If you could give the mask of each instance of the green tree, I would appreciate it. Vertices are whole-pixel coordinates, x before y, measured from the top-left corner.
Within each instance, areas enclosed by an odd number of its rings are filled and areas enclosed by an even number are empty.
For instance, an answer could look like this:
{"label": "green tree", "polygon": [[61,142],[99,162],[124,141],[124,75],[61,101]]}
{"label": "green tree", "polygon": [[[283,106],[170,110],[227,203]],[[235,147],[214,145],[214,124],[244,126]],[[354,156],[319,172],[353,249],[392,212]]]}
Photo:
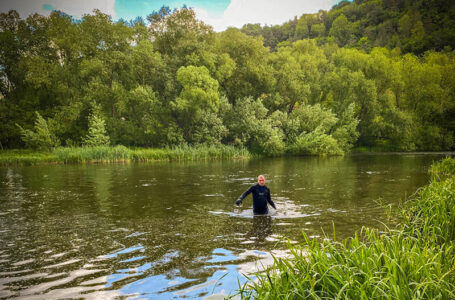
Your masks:
{"label": "green tree", "polygon": [[88,121],[88,133],[83,139],[83,144],[90,147],[97,146],[106,146],[110,144],[110,139],[106,131],[105,122],[100,113],[98,108],[94,107]]}
{"label": "green tree", "polygon": [[357,128],[359,121],[356,116],[355,104],[351,103],[347,108],[341,115],[338,120],[338,121],[334,126],[333,133],[331,134],[336,141],[340,149],[341,149],[345,152],[349,151],[357,141],[359,134]]}
{"label": "green tree", "polygon": [[56,137],[49,128],[48,123],[37,111],[36,114],[36,119],[34,127],[34,131],[27,129],[22,128],[21,126],[16,124],[19,128],[21,133],[21,137],[26,146],[35,149],[46,150],[50,150],[60,144],[59,140]]}
{"label": "green tree", "polygon": [[246,146],[254,152],[270,155],[280,155],[285,151],[284,136],[282,130],[273,117],[268,116],[268,111],[259,99],[254,100],[252,97],[237,100],[234,106],[229,106],[223,109],[223,119],[224,123],[228,129],[227,142],[240,146]]}
{"label": "green tree", "polygon": [[177,118],[184,133],[185,140],[189,141],[193,141],[192,132],[192,126],[201,120],[204,111],[215,113],[218,112],[220,102],[218,90],[219,85],[217,81],[211,77],[207,68],[203,67],[187,66],[189,67],[181,67],[177,72],[177,81],[183,86],[179,96],[171,103],[174,110],[177,114]]}
{"label": "green tree", "polygon": [[333,22],[330,30],[329,35],[334,37],[337,44],[341,47],[345,45],[350,41],[352,32],[352,26],[344,14],[340,14]]}
{"label": "green tree", "polygon": [[263,42],[261,37],[257,38],[251,37],[246,35],[239,30],[234,28],[230,28],[219,34],[220,50],[228,55],[234,61],[236,66],[231,75],[225,82],[223,86],[230,102],[233,103],[238,99],[251,96],[256,98],[271,91],[274,81],[271,68],[267,63],[268,53],[268,49],[263,46]]}

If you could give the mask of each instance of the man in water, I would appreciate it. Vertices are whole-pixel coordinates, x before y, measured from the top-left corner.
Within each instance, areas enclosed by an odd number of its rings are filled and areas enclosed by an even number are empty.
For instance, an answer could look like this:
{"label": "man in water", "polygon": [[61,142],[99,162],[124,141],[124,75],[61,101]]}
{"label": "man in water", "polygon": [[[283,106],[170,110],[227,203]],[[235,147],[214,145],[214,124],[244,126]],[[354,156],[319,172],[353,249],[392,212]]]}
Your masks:
{"label": "man in water", "polygon": [[239,197],[235,203],[237,206],[241,204],[244,198],[251,193],[253,194],[253,211],[255,215],[261,215],[268,214],[268,210],[267,201],[275,210],[276,208],[274,203],[271,199],[270,191],[268,187],[265,186],[266,179],[264,175],[259,175],[257,179],[258,183],[252,186]]}

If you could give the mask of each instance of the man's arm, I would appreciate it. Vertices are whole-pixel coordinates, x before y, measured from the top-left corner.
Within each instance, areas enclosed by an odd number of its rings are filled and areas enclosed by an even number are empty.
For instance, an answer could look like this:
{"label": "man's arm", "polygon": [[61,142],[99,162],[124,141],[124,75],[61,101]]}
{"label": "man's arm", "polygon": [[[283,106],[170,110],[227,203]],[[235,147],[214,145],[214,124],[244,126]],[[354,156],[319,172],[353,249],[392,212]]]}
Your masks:
{"label": "man's arm", "polygon": [[246,190],[236,201],[235,203],[237,206],[241,204],[244,198],[250,194],[252,192],[253,186],[252,186]]}
{"label": "man's arm", "polygon": [[276,210],[276,207],[274,203],[271,199],[271,194],[269,189],[268,188],[268,193],[267,200],[270,205]]}

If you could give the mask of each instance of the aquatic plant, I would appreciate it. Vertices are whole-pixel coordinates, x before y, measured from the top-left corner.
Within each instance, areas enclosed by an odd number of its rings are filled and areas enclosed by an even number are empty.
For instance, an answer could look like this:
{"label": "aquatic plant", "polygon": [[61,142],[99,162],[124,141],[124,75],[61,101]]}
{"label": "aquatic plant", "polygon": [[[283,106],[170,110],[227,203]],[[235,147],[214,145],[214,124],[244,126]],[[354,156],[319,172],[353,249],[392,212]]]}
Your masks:
{"label": "aquatic plant", "polygon": [[433,178],[440,179],[438,178],[450,176],[455,174],[455,159],[449,158],[451,157],[446,157],[445,159],[439,162],[435,163],[430,167],[429,171]]}
{"label": "aquatic plant", "polygon": [[42,162],[71,163],[86,163],[95,162],[99,163],[122,162],[128,162],[132,161],[136,162],[157,161],[188,160],[225,159],[232,158],[243,158],[250,157],[250,153],[244,148],[240,148],[224,145],[208,146],[203,145],[194,147],[184,146],[169,148],[129,148],[119,145],[114,147],[110,146],[76,147],[59,147],[50,152],[41,152],[25,150],[10,150],[0,152],[0,164],[34,164]]}
{"label": "aquatic plant", "polygon": [[434,245],[423,247],[419,239],[410,237],[402,231],[390,232],[386,234],[380,234],[377,230],[365,229],[353,238],[339,242],[327,240],[322,242],[315,239],[311,240],[305,235],[305,243],[300,246],[290,246],[292,256],[288,258],[275,258],[275,264],[263,273],[257,273],[257,281],[251,281],[240,289],[240,295],[245,299],[255,298],[262,299],[411,299],[453,299],[455,295],[455,271],[452,267],[454,262],[453,252],[455,246],[449,245],[442,247]]}
{"label": "aquatic plant", "polygon": [[33,165],[40,162],[54,162],[58,160],[53,153],[44,151],[40,152],[32,150],[20,149],[15,150],[4,150],[0,151],[0,165],[9,165],[13,164],[28,165]]}
{"label": "aquatic plant", "polygon": [[64,147],[56,148],[53,152],[57,158],[57,161],[68,163],[74,163],[97,162],[109,162],[126,161],[131,158],[131,150],[123,146],[119,145],[114,147],[105,146],[83,147]]}
{"label": "aquatic plant", "polygon": [[433,165],[430,169],[433,179],[431,183],[418,191],[417,196],[410,199],[406,205],[407,209],[403,210],[407,223],[405,228],[410,234],[418,236],[430,243],[442,244],[446,242],[455,242],[455,159],[447,158],[442,161]]}

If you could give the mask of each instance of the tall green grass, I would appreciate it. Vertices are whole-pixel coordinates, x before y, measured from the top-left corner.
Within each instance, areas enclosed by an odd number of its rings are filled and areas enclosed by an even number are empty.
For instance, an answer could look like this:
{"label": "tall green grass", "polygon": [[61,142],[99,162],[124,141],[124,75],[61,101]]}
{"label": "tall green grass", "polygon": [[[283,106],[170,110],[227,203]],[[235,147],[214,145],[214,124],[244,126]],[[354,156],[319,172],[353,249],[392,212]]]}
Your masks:
{"label": "tall green grass", "polygon": [[113,147],[107,146],[97,146],[95,147],[62,147],[56,148],[53,152],[57,158],[58,161],[66,163],[76,163],[99,162],[112,162],[129,161],[131,157],[131,150],[123,146],[117,146]]}
{"label": "tall green grass", "polygon": [[452,159],[447,159],[433,166],[430,171],[445,170],[446,178],[433,177],[432,182],[417,193],[414,198],[406,202],[403,207],[404,225],[398,230],[390,230],[381,234],[376,230],[366,228],[352,238],[346,239],[341,242],[330,240],[310,240],[304,234],[305,242],[297,246],[289,245],[292,257],[276,259],[274,265],[263,272],[256,274],[256,280],[251,280],[239,289],[239,293],[243,299],[257,298],[262,299],[455,299],[455,179]]}
{"label": "tall green grass", "polygon": [[429,171],[432,176],[432,178],[437,180],[443,178],[453,176],[455,173],[455,159],[453,159],[449,157],[448,157],[443,160],[439,162],[434,164],[431,166]]}
{"label": "tall green grass", "polygon": [[102,163],[125,162],[169,161],[180,160],[197,160],[220,159],[230,159],[250,157],[250,153],[244,148],[237,148],[232,146],[220,145],[215,146],[180,147],[156,149],[152,148],[128,148],[124,146],[117,146],[113,147],[109,146],[83,147],[59,147],[50,152],[40,152],[28,150],[16,150],[0,151],[0,164],[4,165],[11,164],[35,164],[45,162],[68,163]]}
{"label": "tall green grass", "polygon": [[140,148],[132,150],[132,159],[136,161],[171,160],[199,160],[216,159],[239,158],[243,158],[250,157],[250,153],[244,148],[238,148],[231,146],[220,145],[216,146],[208,146],[186,147],[181,147],[158,149],[154,149]]}
{"label": "tall green grass", "polygon": [[240,292],[243,299],[255,298],[260,299],[455,299],[453,244],[442,248],[434,246],[422,247],[421,243],[415,238],[411,238],[402,232],[393,232],[389,235],[379,235],[377,231],[365,229],[362,233],[342,242],[309,240],[306,236],[305,248],[291,247],[291,257],[286,259],[275,259],[275,264],[263,273],[258,274],[257,281],[250,281],[247,285],[242,287]]}
{"label": "tall green grass", "polygon": [[57,160],[56,156],[50,152],[39,152],[30,150],[26,150],[22,149],[20,150],[4,150],[0,151],[0,165],[9,165],[13,164],[28,165],[32,165],[43,162],[49,163],[52,162],[56,162]]}
{"label": "tall green grass", "polygon": [[406,208],[403,213],[407,222],[404,229],[411,234],[419,237],[430,243],[442,244],[448,242],[455,242],[455,159],[447,158],[442,161],[431,166],[430,171],[433,177],[430,184],[418,191],[418,196],[408,202]]}

